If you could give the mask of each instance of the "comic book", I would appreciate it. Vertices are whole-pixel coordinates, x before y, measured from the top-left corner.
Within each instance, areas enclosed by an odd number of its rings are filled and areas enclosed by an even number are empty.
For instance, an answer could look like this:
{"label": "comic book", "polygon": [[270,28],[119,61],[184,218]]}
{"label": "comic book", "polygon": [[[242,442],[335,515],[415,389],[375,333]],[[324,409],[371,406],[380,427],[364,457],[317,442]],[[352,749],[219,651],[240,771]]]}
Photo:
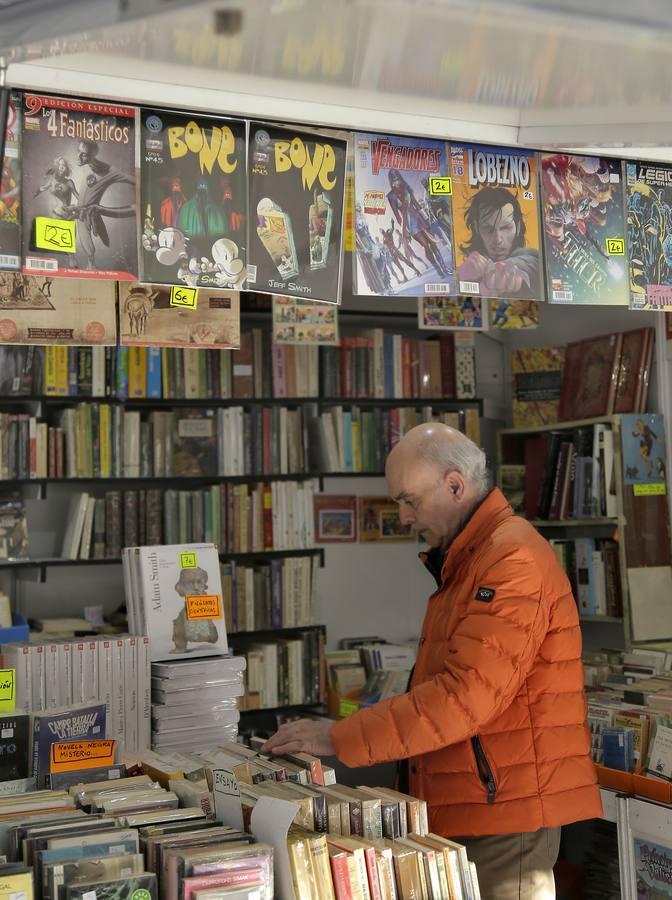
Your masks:
{"label": "comic book", "polygon": [[507,301],[491,300],[490,305],[490,320],[492,328],[503,330],[518,330],[535,328],[539,325],[540,306],[539,301],[529,300],[515,300]]}
{"label": "comic book", "polygon": [[672,165],[660,163],[630,162],[624,162],[629,262],[630,296],[630,308],[638,310],[672,310]]}
{"label": "comic book", "polygon": [[474,145],[460,145],[450,147],[457,286],[459,293],[497,299],[545,299],[540,251],[541,245],[538,205],[537,154],[531,151]]}
{"label": "comic book", "polygon": [[461,297],[453,298],[433,297],[418,297],[418,328],[425,330],[488,330],[488,301],[479,298]]}
{"label": "comic book", "polygon": [[451,184],[449,176],[448,146],[445,142],[420,138],[357,133],[355,137],[355,195],[356,295],[396,295],[455,294]]}
{"label": "comic book", "polygon": [[20,145],[21,99],[19,93],[10,93],[5,131],[5,144],[0,176],[0,270],[18,270],[20,266],[21,245],[20,240]]}
{"label": "comic book", "polygon": [[246,276],[247,195],[246,184],[247,122],[240,120],[142,109],[141,117],[141,139],[138,144],[141,196],[142,231],[141,240],[142,281],[163,284],[186,284],[192,287],[241,288]]}
{"label": "comic book", "polygon": [[25,275],[18,272],[0,272],[0,306],[2,310],[0,321],[0,343],[21,344],[88,346],[94,344],[114,346],[117,338],[115,299],[116,287],[113,281],[78,279],[65,280],[51,277]]}
{"label": "comic book", "polygon": [[136,108],[127,106],[72,99],[23,94],[22,164],[22,223],[23,269],[24,274],[136,280],[138,271],[136,208],[135,132]]}
{"label": "comic book", "polygon": [[623,190],[620,160],[605,158],[546,153],[541,156],[542,178],[542,194],[545,240],[545,255],[548,298],[552,303],[581,304],[629,305],[629,288],[626,268]]}
{"label": "comic book", "polygon": [[255,291],[340,303],[341,297],[345,173],[347,141],[331,136],[252,123],[250,127],[248,158],[250,229],[248,288]]}
{"label": "comic book", "polygon": [[121,345],[133,346],[178,347],[220,349],[238,349],[240,345],[240,315],[239,292],[199,288],[196,309],[187,309],[171,305],[171,287],[166,285],[125,283],[119,285],[119,332]]}

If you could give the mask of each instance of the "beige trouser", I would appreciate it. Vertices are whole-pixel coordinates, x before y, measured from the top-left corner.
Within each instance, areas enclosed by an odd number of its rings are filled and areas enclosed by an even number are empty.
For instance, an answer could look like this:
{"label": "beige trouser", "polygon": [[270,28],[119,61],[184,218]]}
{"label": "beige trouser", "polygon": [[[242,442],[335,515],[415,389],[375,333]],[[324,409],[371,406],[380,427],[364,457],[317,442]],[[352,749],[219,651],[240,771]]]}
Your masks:
{"label": "beige trouser", "polygon": [[553,870],[559,851],[561,828],[551,828],[529,833],[521,833],[456,839],[466,845],[469,859],[476,864],[482,900],[554,900],[556,895]]}

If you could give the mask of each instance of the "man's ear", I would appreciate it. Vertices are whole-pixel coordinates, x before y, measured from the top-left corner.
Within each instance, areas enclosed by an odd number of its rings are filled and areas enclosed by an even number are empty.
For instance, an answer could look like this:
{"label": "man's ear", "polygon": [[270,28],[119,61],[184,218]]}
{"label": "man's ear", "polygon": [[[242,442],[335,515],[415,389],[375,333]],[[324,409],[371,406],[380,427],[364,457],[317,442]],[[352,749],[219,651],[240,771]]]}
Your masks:
{"label": "man's ear", "polygon": [[445,476],[445,482],[450,492],[454,496],[456,500],[460,500],[463,498],[465,491],[465,482],[463,477],[459,472],[453,471],[448,471]]}

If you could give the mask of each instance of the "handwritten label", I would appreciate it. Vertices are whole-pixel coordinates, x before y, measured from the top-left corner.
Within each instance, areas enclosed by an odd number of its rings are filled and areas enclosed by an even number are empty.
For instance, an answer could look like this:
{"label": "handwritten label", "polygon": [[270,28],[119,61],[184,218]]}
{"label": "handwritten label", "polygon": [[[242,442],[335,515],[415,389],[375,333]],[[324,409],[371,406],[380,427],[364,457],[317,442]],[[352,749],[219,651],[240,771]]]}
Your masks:
{"label": "handwritten label", "polygon": [[15,669],[0,669],[0,712],[10,712],[15,709],[16,701],[16,674]]}
{"label": "handwritten label", "polygon": [[196,554],[192,552],[183,552],[179,554],[180,558],[180,566],[182,569],[187,568],[195,568],[197,565]]}
{"label": "handwritten label", "polygon": [[429,194],[434,196],[437,195],[452,195],[452,177],[438,177],[430,177],[429,182]]}
{"label": "handwritten label", "polygon": [[666,485],[663,481],[658,483],[644,484],[634,484],[633,486],[634,496],[657,496],[666,494]]}
{"label": "handwritten label", "polygon": [[38,216],[35,220],[36,235],[35,241],[37,248],[69,253],[76,253],[75,221],[56,219]]}
{"label": "handwritten label", "polygon": [[186,609],[187,619],[191,620],[218,619],[222,619],[222,604],[220,595],[186,595]]}
{"label": "handwritten label", "polygon": [[359,704],[350,700],[340,700],[339,705],[339,717],[345,717],[359,710]]}
{"label": "handwritten label", "polygon": [[243,824],[242,809],[239,786],[236,778],[231,770],[220,768],[209,770],[212,791],[214,800],[216,818],[223,823],[242,830]]}
{"label": "handwritten label", "polygon": [[51,773],[74,771],[81,769],[94,768],[114,765],[116,740],[87,740],[82,741],[57,742],[53,744],[51,749],[50,768]]}
{"label": "handwritten label", "polygon": [[171,287],[170,300],[170,305],[183,308],[195,310],[197,308],[198,296],[198,288],[194,287],[173,286]]}
{"label": "handwritten label", "polygon": [[625,255],[625,242],[623,238],[613,239],[606,238],[606,243],[607,255]]}

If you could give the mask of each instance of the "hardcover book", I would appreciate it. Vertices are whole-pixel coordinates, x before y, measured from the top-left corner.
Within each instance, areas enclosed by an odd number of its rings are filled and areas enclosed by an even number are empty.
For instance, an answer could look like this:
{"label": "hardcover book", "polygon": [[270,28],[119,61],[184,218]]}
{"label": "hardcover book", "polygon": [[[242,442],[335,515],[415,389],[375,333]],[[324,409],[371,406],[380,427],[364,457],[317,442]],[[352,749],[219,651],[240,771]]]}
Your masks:
{"label": "hardcover book", "polygon": [[341,297],[346,141],[336,138],[289,128],[271,127],[254,123],[250,127],[248,158],[249,219],[257,225],[250,228],[248,290],[340,303]]}
{"label": "hardcover book", "polygon": [[189,115],[161,110],[142,110],[139,144],[142,224],[142,281],[147,282],[239,290],[243,286],[246,275],[246,232],[247,228],[246,153],[247,122],[234,119]]}
{"label": "hardcover book", "polygon": [[641,412],[645,406],[646,385],[648,388],[648,374],[649,356],[655,337],[654,328],[643,328],[623,333],[622,347],[614,407],[615,414]]}
{"label": "hardcover book", "polygon": [[21,260],[20,226],[21,206],[20,186],[21,180],[20,138],[21,126],[21,98],[19,94],[11,92],[9,96],[5,132],[4,157],[0,162],[0,270],[20,270]]}
{"label": "hardcover book", "polygon": [[174,410],[173,457],[173,476],[178,477],[213,476],[218,475],[217,444],[217,424],[213,411],[205,409],[184,408]]}
{"label": "hardcover book", "polygon": [[565,351],[565,347],[544,347],[513,350],[511,358],[513,381],[513,427],[530,427],[556,423],[558,419]]}
{"label": "hardcover book", "polygon": [[559,413],[559,421],[577,420],[608,415],[613,413],[621,354],[622,334],[618,333],[591,338],[569,343],[566,348]]}
{"label": "hardcover book", "polygon": [[544,299],[540,250],[541,244],[537,189],[537,154],[531,151],[474,145],[450,145],[453,204],[457,292],[495,299]]}
{"label": "hardcover book", "polygon": [[621,161],[616,159],[551,153],[541,155],[546,274],[548,296],[551,303],[629,305],[629,290],[626,259]]}
{"label": "hardcover book", "polygon": [[66,98],[24,94],[22,145],[22,234],[24,274],[120,280],[136,280],[138,271],[136,211],[135,123],[137,110],[133,107]]}
{"label": "hardcover book", "polygon": [[373,134],[356,134],[355,139],[355,244],[356,250],[355,293],[362,295],[396,295],[455,294],[452,211],[448,148],[445,142],[423,138]]}
{"label": "hardcover book", "polygon": [[219,556],[215,544],[185,544],[150,547],[130,548],[124,557],[125,582],[127,586],[127,601],[130,607],[141,612],[140,619],[150,639],[151,660],[155,661],[202,656],[226,655],[228,651],[227,633],[223,614]]}

